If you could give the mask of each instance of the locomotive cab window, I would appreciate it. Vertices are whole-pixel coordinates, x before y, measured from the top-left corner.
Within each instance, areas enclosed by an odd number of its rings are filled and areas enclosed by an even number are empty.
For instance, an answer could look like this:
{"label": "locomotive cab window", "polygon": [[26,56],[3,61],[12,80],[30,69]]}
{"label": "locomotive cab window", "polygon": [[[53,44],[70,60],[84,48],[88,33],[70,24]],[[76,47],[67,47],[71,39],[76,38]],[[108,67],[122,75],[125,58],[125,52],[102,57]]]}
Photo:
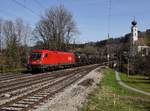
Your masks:
{"label": "locomotive cab window", "polygon": [[31,55],[31,58],[35,60],[42,58],[41,57],[41,53],[35,52],[34,51]]}
{"label": "locomotive cab window", "polygon": [[45,58],[49,57],[48,56],[48,54],[45,54]]}

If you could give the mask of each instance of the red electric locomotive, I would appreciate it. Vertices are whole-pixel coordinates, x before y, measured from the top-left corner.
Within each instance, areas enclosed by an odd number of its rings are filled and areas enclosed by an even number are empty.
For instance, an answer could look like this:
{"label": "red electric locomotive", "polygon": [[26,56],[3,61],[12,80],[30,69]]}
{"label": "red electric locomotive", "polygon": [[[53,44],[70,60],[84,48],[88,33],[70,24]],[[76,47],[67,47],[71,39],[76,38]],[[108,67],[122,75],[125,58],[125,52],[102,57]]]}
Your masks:
{"label": "red electric locomotive", "polygon": [[29,57],[28,64],[28,69],[34,70],[37,69],[43,70],[47,69],[56,68],[65,67],[69,67],[75,65],[75,57],[74,53],[66,52],[57,51],[43,50],[33,50],[30,55]]}

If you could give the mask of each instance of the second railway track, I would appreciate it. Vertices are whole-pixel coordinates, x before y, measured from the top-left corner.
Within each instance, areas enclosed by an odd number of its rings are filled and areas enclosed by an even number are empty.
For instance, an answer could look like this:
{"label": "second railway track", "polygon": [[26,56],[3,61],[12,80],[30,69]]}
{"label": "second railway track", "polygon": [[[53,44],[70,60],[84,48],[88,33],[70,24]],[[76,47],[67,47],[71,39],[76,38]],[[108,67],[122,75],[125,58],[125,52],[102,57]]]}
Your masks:
{"label": "second railway track", "polygon": [[[43,75],[43,80],[41,77],[38,79],[34,81],[34,78],[33,81],[31,83],[27,83],[27,81],[20,84],[19,85],[18,87],[13,87],[12,88],[11,83],[9,89],[8,87],[3,89],[3,92],[0,90],[2,95],[2,93],[6,92],[10,92],[15,95],[9,99],[5,100],[0,105],[0,111],[29,111],[27,110],[32,109],[36,106],[50,97],[56,93],[60,91],[71,84],[84,76],[93,69],[97,67],[97,65],[92,65],[88,66],[84,66],[79,68],[74,69],[76,70],[60,71],[55,71],[58,73],[54,73],[46,76],[44,77]],[[19,92],[19,89],[21,89],[23,90]],[[41,78],[41,82],[40,80]],[[16,84],[17,86],[17,83]],[[26,87],[28,88],[25,88]]]}
{"label": "second railway track", "polygon": [[43,83],[50,80],[55,79],[55,78],[64,76],[70,73],[72,73],[77,71],[81,68],[74,68],[76,69],[68,70],[63,70],[52,72],[44,73],[36,75],[26,77],[18,78],[8,81],[6,81],[2,83],[0,83],[0,95],[4,93],[9,93],[9,95],[12,91],[23,88],[27,87],[26,88],[32,85],[36,85],[42,83]]}

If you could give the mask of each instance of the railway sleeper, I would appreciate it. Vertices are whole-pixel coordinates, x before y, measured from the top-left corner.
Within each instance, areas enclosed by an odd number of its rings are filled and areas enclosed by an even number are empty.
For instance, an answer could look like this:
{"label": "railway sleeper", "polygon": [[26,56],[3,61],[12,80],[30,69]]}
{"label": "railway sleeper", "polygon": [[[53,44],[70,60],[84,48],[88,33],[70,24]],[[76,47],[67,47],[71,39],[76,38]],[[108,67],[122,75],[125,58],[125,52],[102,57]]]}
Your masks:
{"label": "railway sleeper", "polygon": [[16,104],[33,104],[35,102],[31,101],[27,101],[23,100],[21,101],[20,101]]}
{"label": "railway sleeper", "polygon": [[29,106],[31,104],[24,104],[20,103],[16,103],[11,106],[16,107],[20,107],[24,108]]}
{"label": "railway sleeper", "polygon": [[3,111],[19,111],[23,109],[23,108],[11,107],[7,106],[9,107],[4,107],[0,110]]}
{"label": "railway sleeper", "polygon": [[42,92],[38,94],[42,96],[44,95],[48,95],[50,93],[45,93]]}
{"label": "railway sleeper", "polygon": [[23,100],[31,102],[33,102],[33,103],[38,101],[38,99],[35,99],[31,98],[33,99],[27,98]]}
{"label": "railway sleeper", "polygon": [[34,95],[33,97],[29,97],[29,99],[40,99],[44,97],[42,96],[43,97],[37,96],[35,97]]}

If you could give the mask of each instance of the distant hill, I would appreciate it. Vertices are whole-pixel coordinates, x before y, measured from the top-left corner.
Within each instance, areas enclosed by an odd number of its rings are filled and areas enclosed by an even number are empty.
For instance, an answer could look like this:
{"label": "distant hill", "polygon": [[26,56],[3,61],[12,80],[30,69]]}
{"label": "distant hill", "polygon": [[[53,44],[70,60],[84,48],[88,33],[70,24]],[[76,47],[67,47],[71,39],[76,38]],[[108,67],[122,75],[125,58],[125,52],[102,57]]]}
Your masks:
{"label": "distant hill", "polygon": [[[84,52],[84,48],[86,48],[90,46],[91,47],[96,48],[95,53],[98,53],[102,58],[102,56],[106,58],[107,54],[108,53],[109,53],[111,57],[118,56],[121,54],[125,53],[124,52],[128,53],[130,48],[130,41],[131,33],[128,33],[123,36],[116,38],[112,38],[100,41],[94,42],[90,42],[83,44],[74,44],[74,45],[76,49],[81,49],[79,50]],[[138,31],[138,42],[137,40],[138,45],[146,45],[150,46],[150,29],[146,29],[148,30],[141,32],[142,31]],[[92,49],[90,48],[89,48],[90,50]],[[92,50],[93,52],[93,49]]]}
{"label": "distant hill", "polygon": [[[127,52],[128,54],[130,47],[130,41],[131,33],[128,33],[123,36],[115,38],[112,38],[108,39],[95,42],[91,42],[78,44],[70,44],[67,46],[66,47],[64,51],[68,51],[75,52],[77,51],[87,53],[95,53],[101,56],[106,57],[108,52],[112,58],[115,54],[115,56],[118,55],[118,56],[124,52]],[[146,29],[148,30],[141,32],[142,31],[138,31],[138,44],[141,45],[146,45],[150,46],[150,29]],[[41,42],[37,42],[37,44],[33,47],[31,48],[34,49],[44,49],[42,48],[42,44]]]}

